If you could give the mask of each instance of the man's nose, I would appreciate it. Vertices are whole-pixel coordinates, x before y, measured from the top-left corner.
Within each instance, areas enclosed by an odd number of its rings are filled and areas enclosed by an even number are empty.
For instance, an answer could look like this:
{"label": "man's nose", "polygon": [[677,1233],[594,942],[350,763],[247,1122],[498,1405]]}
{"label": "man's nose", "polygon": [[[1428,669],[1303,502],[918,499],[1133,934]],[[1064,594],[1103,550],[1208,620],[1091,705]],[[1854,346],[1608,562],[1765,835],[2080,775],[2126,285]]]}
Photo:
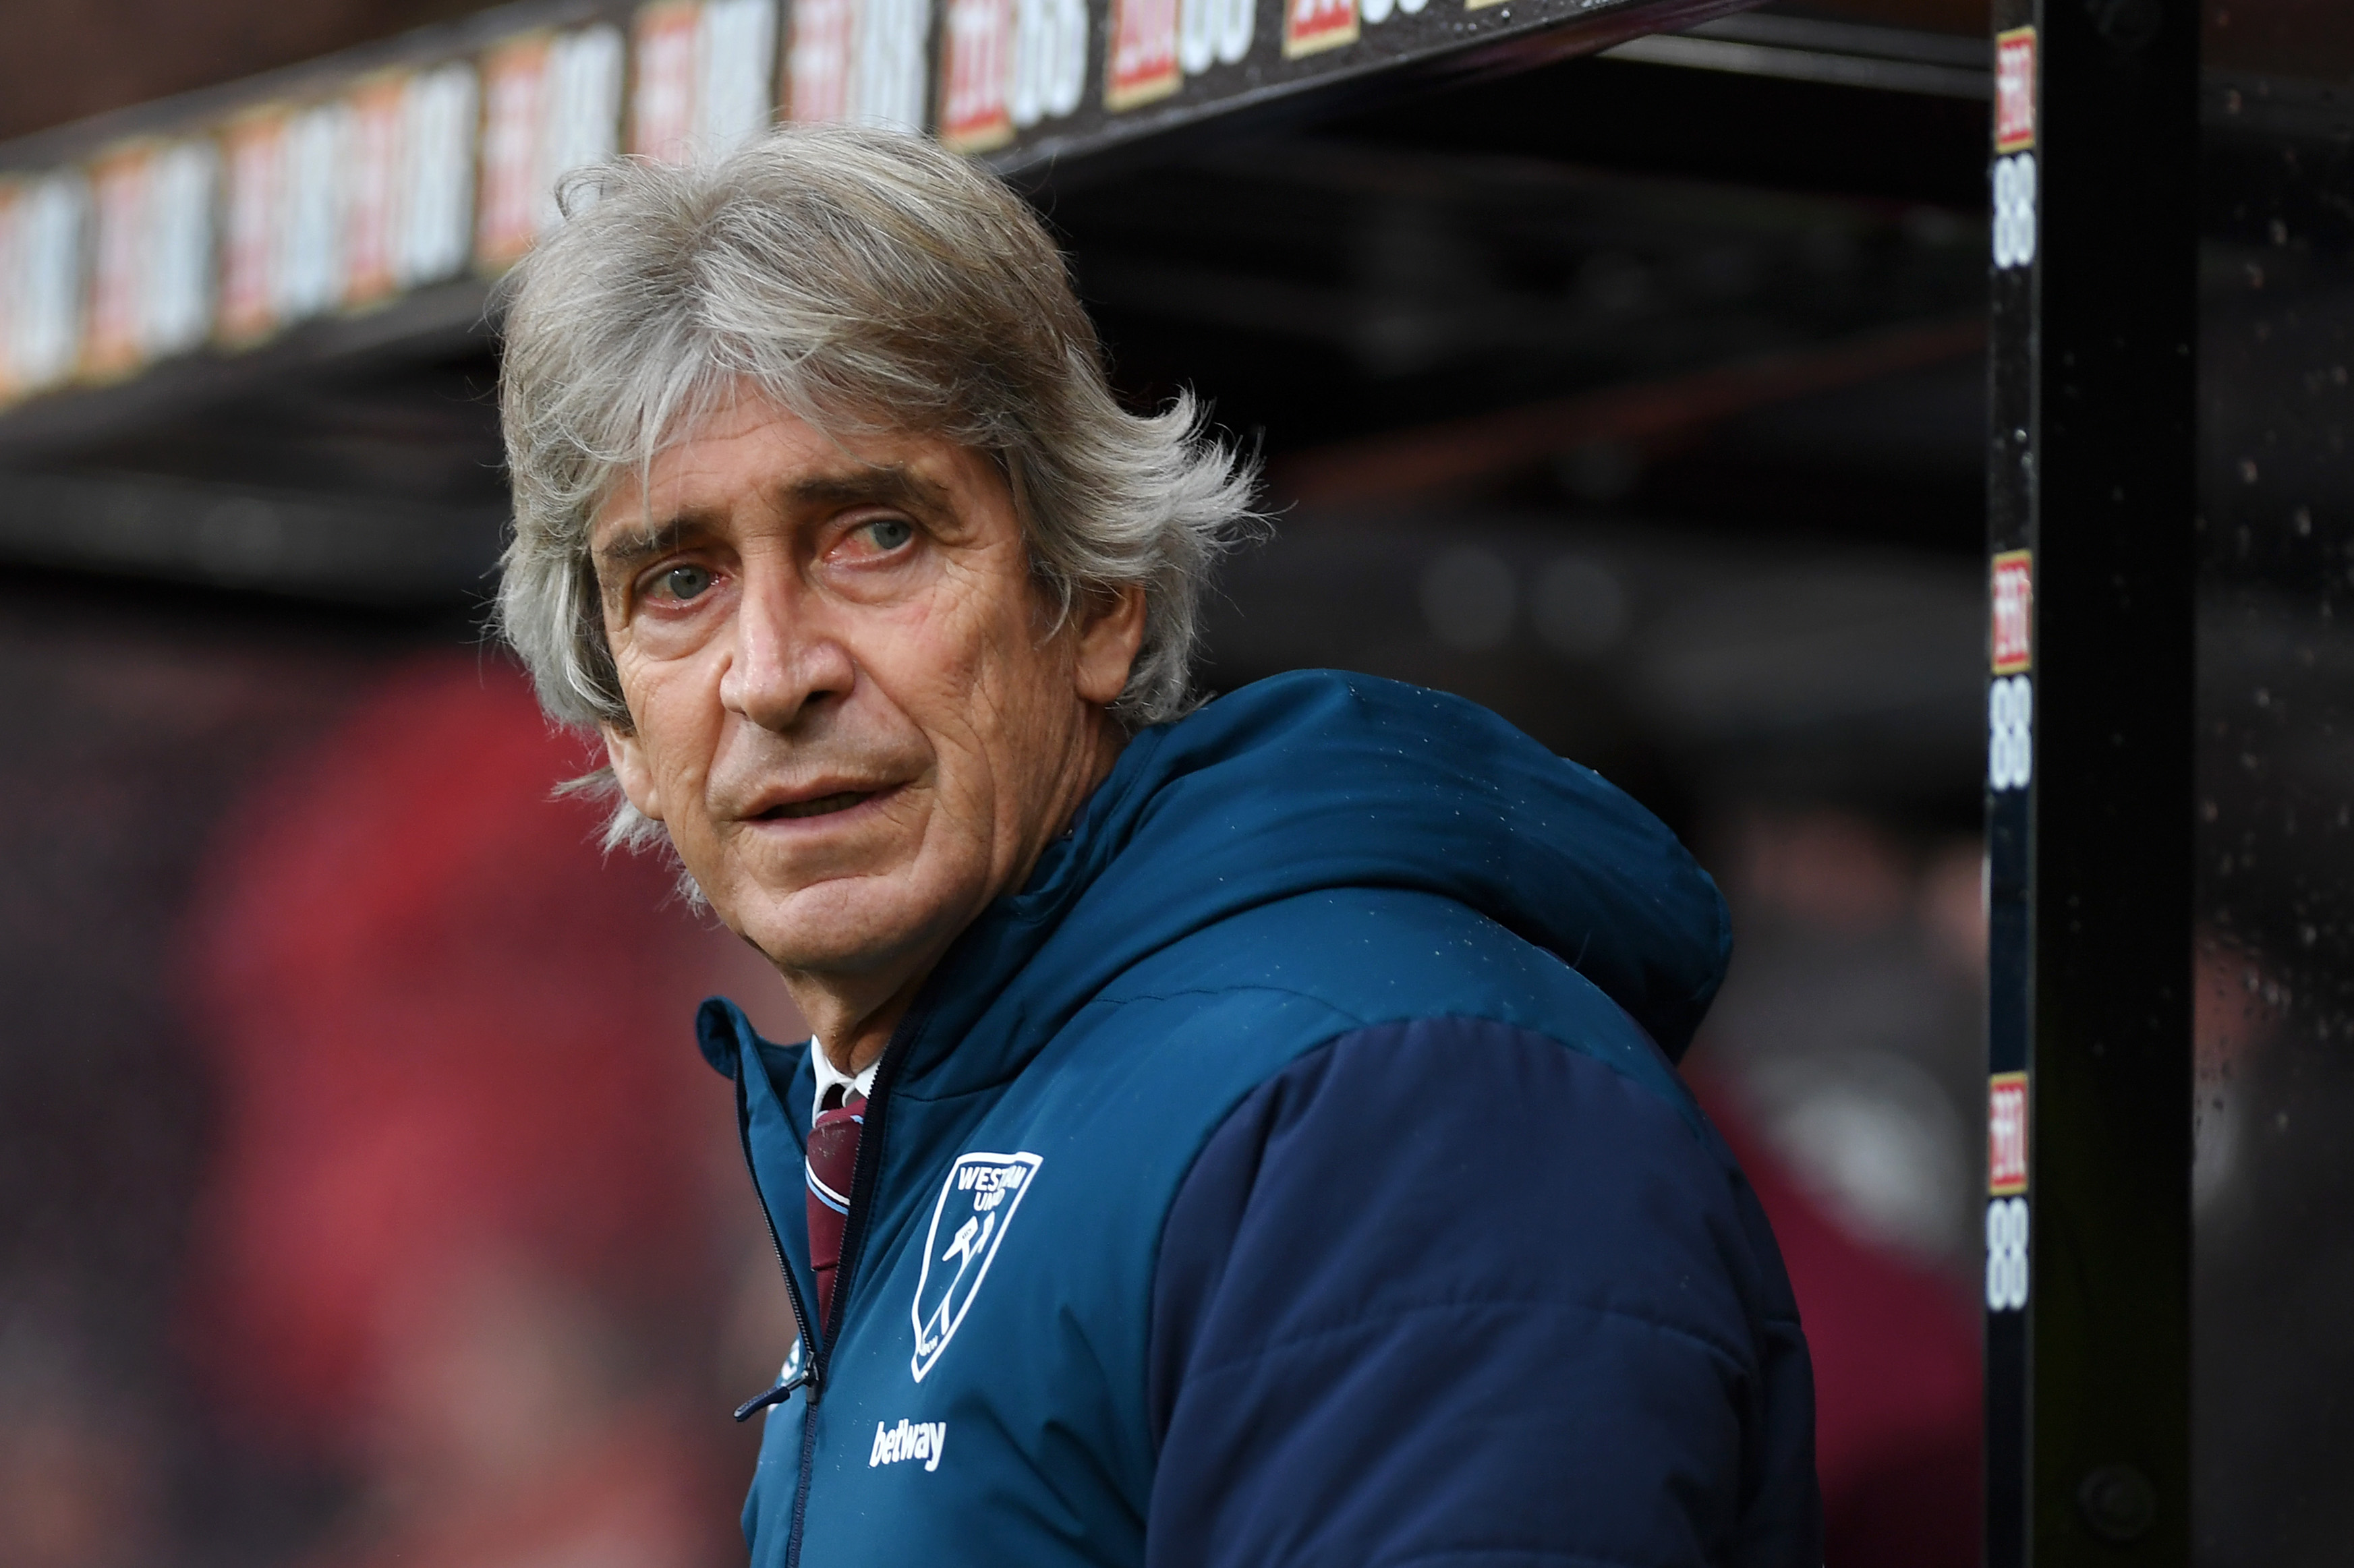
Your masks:
{"label": "man's nose", "polygon": [[735,619],[734,644],[719,693],[724,705],[766,729],[788,731],[831,700],[847,697],[855,680],[855,666],[833,623],[835,608],[810,589],[789,562],[758,556],[743,563],[744,577]]}

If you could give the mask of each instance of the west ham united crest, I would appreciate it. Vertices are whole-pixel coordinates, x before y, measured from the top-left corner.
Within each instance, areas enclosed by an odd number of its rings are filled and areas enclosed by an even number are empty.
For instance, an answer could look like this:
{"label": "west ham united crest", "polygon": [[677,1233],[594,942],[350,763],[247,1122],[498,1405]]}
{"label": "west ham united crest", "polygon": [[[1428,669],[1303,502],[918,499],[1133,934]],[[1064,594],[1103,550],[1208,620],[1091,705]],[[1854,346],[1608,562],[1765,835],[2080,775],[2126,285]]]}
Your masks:
{"label": "west ham united crest", "polygon": [[935,1206],[912,1312],[916,1347],[910,1368],[915,1381],[922,1381],[954,1335],[982,1283],[1042,1160],[1036,1153],[970,1153],[960,1156],[949,1170]]}

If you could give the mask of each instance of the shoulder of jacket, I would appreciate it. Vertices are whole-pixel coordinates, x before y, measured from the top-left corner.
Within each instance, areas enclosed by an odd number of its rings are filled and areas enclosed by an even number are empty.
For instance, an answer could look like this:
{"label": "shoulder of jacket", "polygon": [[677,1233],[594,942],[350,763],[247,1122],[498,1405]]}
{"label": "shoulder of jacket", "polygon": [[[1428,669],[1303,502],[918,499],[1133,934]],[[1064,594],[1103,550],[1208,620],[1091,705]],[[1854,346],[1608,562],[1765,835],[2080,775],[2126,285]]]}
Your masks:
{"label": "shoulder of jacket", "polygon": [[1267,1069],[1271,1074],[1297,1054],[1359,1031],[1414,1021],[1486,1022],[1531,1032],[1611,1067],[1666,1101],[1697,1130],[1702,1120],[1672,1066],[1631,1016],[1561,957],[1528,942],[1477,911],[1440,895],[1395,889],[1341,888],[1298,895],[1231,916],[1134,966],[1100,991],[1089,1010],[1100,1018],[1156,1012],[1164,1027],[1182,1014],[1215,1019],[1204,1042],[1188,1043],[1189,1053],[1217,1044],[1258,1055],[1262,1044],[1242,1037],[1265,1031],[1285,1038]]}
{"label": "shoulder of jacket", "polygon": [[1098,991],[1097,1001],[1118,1005],[1146,998],[1250,993],[1310,1000],[1363,1023],[1447,1014],[1527,1022],[1532,1007],[1582,1013],[1596,1002],[1615,1013],[1616,1008],[1559,957],[1527,942],[1478,910],[1441,895],[1403,889],[1346,886],[1294,895],[1227,916],[1140,960]]}

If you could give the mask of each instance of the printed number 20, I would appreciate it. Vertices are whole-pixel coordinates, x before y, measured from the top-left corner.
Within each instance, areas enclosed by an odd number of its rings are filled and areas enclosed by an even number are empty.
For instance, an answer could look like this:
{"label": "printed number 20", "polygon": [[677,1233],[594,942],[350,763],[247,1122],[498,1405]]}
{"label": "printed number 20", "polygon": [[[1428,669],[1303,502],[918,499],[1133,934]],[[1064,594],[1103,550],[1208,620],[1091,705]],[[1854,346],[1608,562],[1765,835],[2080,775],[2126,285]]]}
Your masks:
{"label": "printed number 20", "polygon": [[1990,1311],[2018,1310],[2027,1304],[2029,1290],[2029,1208],[2025,1197],[1996,1198],[1989,1202],[1986,1223],[1987,1244],[1986,1301]]}
{"label": "printed number 20", "polygon": [[1994,265],[1999,269],[2027,265],[2034,260],[2037,239],[2037,170],[2033,153],[2022,153],[1997,159],[1993,166],[1992,249]]}

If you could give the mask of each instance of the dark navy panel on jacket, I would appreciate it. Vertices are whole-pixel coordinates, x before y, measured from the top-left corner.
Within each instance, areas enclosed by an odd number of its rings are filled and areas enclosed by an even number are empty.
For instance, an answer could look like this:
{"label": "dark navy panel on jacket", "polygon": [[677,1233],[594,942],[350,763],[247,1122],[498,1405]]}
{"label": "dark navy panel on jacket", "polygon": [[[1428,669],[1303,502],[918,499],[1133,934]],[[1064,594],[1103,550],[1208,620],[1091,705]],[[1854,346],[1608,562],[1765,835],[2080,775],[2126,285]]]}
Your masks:
{"label": "dark navy panel on jacket", "polygon": [[[1818,1564],[1810,1383],[1787,1283],[1755,1201],[1661,1052],[1680,1052],[1721,977],[1728,940],[1722,901],[1669,833],[1620,793],[1468,703],[1363,677],[1315,673],[1258,683],[1137,738],[1022,893],[994,904],[943,960],[886,1050],[866,1115],[832,1340],[794,1347],[798,1390],[771,1409],[745,1520],[756,1563],[1193,1564],[1417,1562]],[[737,1083],[748,1156],[797,1296],[811,1292],[800,1163],[813,1084],[806,1047],[761,1043],[732,1005],[714,1001],[701,1017],[705,1054]]]}
{"label": "dark navy panel on jacket", "polygon": [[1448,1017],[1354,1032],[1303,1057],[1253,1093],[1211,1139],[1172,1208],[1156,1284],[1150,1393],[1161,1453],[1149,1520],[1148,1562],[1155,1564],[1589,1563],[1769,1563],[1794,1561],[1811,1539],[1810,1498],[1794,1481],[1809,1468],[1808,1362],[1762,1213],[1744,1184],[1726,1181],[1723,1156],[1658,1096],[1593,1059],[1525,1029]]}

